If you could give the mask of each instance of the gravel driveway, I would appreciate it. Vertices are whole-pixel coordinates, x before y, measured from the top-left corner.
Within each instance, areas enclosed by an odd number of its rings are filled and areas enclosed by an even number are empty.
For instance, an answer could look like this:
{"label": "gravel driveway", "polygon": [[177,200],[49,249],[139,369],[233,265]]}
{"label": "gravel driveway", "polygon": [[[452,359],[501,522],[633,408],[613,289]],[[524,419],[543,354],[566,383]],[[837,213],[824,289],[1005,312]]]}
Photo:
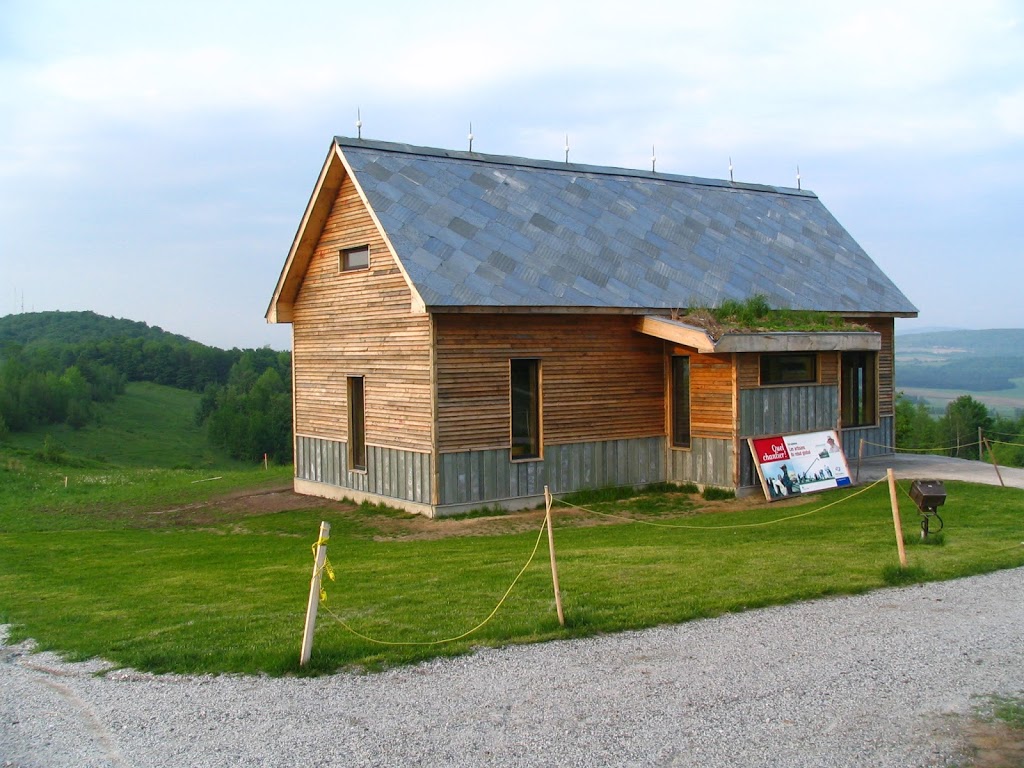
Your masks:
{"label": "gravel driveway", "polygon": [[64,664],[50,654],[29,654],[22,646],[0,646],[0,766],[33,766],[539,766],[939,766],[962,761],[966,718],[985,696],[1024,693],[1024,568],[973,578],[792,605],[613,636],[493,650],[370,675],[341,674],[313,679],[153,676],[120,670],[97,676],[102,663]]}

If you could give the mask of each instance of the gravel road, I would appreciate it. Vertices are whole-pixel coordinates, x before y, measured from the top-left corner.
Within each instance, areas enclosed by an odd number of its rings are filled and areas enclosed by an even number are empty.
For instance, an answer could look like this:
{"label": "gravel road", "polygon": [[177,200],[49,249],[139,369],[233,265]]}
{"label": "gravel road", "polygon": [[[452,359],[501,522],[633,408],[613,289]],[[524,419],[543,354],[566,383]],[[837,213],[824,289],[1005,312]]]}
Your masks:
{"label": "gravel road", "polygon": [[103,663],[67,664],[49,654],[32,654],[23,646],[0,645],[0,765],[21,767],[194,766],[717,766],[941,766],[963,761],[965,723],[983,697],[1024,693],[1024,568],[972,578],[748,612],[710,620],[596,638],[492,650],[371,675],[341,674],[313,679],[153,676],[121,670],[98,675]]}

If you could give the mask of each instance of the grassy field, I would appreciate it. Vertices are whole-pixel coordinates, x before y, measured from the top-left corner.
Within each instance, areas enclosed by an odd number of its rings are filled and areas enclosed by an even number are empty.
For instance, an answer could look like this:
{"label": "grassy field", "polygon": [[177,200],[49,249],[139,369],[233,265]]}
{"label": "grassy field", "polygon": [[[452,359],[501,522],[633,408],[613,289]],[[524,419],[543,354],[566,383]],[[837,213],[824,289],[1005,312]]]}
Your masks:
{"label": "grassy field", "polygon": [[[1024,565],[1024,491],[947,483],[946,529],[935,545],[918,545],[917,513],[904,494],[903,510],[911,570],[899,572],[886,486],[837,491],[779,504],[706,501],[693,493],[661,493],[620,499],[576,498],[587,511],[556,505],[555,537],[568,627],[558,627],[540,512],[431,521],[382,508],[327,503],[315,508],[264,513],[238,504],[214,504],[215,486],[281,482],[287,472],[246,470],[207,484],[196,470],[72,470],[67,490],[48,466],[28,457],[0,457],[0,489],[0,521],[0,622],[12,624],[14,640],[29,637],[72,658],[100,656],[119,664],[159,672],[295,673],[312,562],[311,548],[321,519],[332,523],[329,557],[338,580],[328,583],[309,672],[322,673],[352,666],[375,668],[468,651],[476,646],[530,642],[652,626],[821,596],[856,593],[904,581],[943,579]],[[444,643],[483,622],[541,542],[536,555],[492,620],[467,638]]]}
{"label": "grassy field", "polygon": [[1013,379],[1016,388],[991,392],[969,392],[962,390],[955,390],[903,387],[898,388],[905,394],[912,397],[924,398],[928,401],[930,412],[934,415],[944,414],[947,404],[963,395],[969,395],[975,400],[982,403],[987,407],[1000,414],[1013,417],[1018,411],[1024,410],[1024,379]]}
{"label": "grassy field", "polygon": [[66,425],[57,425],[25,433],[12,433],[7,440],[11,447],[29,451],[41,451],[47,437],[65,448],[67,452],[83,459],[129,467],[236,468],[248,466],[231,460],[226,454],[208,446],[203,429],[195,424],[194,416],[200,397],[197,393],[145,382],[132,382],[127,385],[126,392],[112,403],[97,404],[98,422],[75,431]]}

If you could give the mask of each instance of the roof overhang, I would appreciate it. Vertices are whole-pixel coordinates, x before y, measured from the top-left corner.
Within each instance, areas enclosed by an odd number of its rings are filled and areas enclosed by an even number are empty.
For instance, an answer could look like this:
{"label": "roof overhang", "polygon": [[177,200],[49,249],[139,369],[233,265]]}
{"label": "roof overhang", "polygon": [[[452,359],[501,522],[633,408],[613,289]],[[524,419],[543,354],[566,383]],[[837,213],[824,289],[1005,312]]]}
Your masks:
{"label": "roof overhang", "polygon": [[692,348],[701,353],[768,352],[851,351],[877,351],[881,349],[881,333],[866,331],[836,332],[781,332],[727,333],[717,340],[711,337],[705,329],[660,316],[647,315],[638,320],[635,329],[641,333]]}
{"label": "roof overhang", "polygon": [[337,194],[346,175],[346,171],[337,150],[336,146],[332,144],[294,238],[266,314],[266,320],[270,323],[291,323],[294,302]]}

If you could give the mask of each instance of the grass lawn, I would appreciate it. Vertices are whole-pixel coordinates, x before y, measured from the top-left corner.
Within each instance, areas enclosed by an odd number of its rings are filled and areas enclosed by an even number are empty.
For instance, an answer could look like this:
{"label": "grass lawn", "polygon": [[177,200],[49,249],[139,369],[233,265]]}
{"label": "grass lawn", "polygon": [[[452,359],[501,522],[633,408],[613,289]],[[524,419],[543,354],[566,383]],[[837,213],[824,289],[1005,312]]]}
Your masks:
{"label": "grass lawn", "polygon": [[[219,482],[194,484],[196,470],[77,471],[68,488],[52,488],[53,468],[0,454],[0,490],[0,523],[0,622],[13,624],[13,639],[33,637],[40,646],[78,659],[98,655],[122,665],[159,672],[296,673],[312,560],[311,549],[321,518],[333,524],[328,554],[338,580],[326,584],[328,599],[318,623],[310,672],[329,672],[350,666],[373,668],[468,651],[475,646],[529,642],[646,627],[809,598],[863,592],[900,580],[887,486],[836,491],[782,503],[707,502],[695,494],[664,492],[621,499],[576,497],[575,503],[592,511],[555,506],[555,538],[568,627],[560,628],[555,614],[545,537],[523,577],[489,623],[463,641],[435,643],[465,633],[488,616],[533,552],[543,520],[540,512],[429,521],[387,509],[326,502],[317,508],[257,514],[202,504]],[[911,570],[901,578],[926,582],[1024,565],[1024,491],[950,482],[940,545],[920,545],[917,511],[904,493],[901,499]],[[276,479],[248,469],[251,483]],[[341,625],[331,612],[358,632],[382,643],[360,638]],[[227,480],[244,486],[246,472]]]}
{"label": "grass lawn", "polygon": [[196,425],[194,417],[201,395],[193,392],[146,382],[130,382],[124,393],[113,402],[96,404],[97,422],[76,431],[63,424],[10,435],[7,440],[12,447],[29,451],[41,451],[47,437],[63,446],[71,454],[103,464],[151,468],[242,468],[249,465],[234,461],[207,443],[204,428]]}

